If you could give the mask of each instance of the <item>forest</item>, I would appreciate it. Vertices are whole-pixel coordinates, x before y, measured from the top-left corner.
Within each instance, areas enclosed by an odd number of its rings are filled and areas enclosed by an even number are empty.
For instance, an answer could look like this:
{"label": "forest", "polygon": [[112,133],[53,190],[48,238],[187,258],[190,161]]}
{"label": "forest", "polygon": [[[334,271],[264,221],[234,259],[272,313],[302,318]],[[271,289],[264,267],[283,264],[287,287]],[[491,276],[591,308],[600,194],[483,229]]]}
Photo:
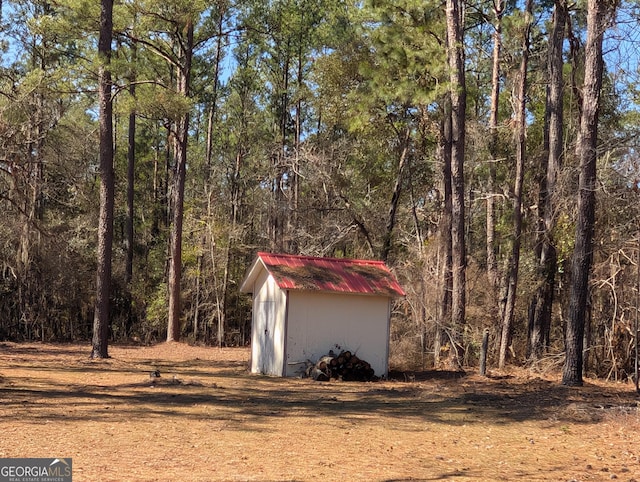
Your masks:
{"label": "forest", "polygon": [[108,343],[178,341],[219,346],[242,346],[250,341],[251,301],[237,290],[257,251],[386,260],[408,295],[394,303],[390,344],[392,359],[413,368],[477,366],[484,332],[489,334],[489,365],[501,368],[510,364],[562,370],[564,385],[581,385],[583,374],[624,381],[634,376],[640,281],[639,36],[640,4],[630,0],[467,0],[0,0],[0,339],[15,341],[92,341],[92,357],[106,357]]}

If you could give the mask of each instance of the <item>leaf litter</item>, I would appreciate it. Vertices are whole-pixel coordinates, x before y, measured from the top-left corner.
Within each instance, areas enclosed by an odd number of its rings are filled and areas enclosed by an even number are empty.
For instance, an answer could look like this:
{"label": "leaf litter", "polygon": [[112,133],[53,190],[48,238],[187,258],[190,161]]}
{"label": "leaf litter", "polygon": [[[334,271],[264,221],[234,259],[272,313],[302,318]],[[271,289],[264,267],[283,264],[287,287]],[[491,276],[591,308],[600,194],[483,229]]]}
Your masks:
{"label": "leaf litter", "polygon": [[441,372],[390,373],[390,379],[377,382],[317,382],[307,379],[286,379],[248,374],[249,351],[245,348],[216,348],[174,343],[151,346],[111,346],[109,360],[89,360],[90,346],[76,344],[0,343],[0,385],[1,419],[0,457],[73,457],[74,481],[301,481],[342,479],[360,481],[439,480],[475,481],[510,480],[599,481],[603,480],[640,481],[640,400],[632,384],[612,383],[589,379],[582,388],[560,386],[558,374],[540,374],[517,368],[491,373],[489,377]]}

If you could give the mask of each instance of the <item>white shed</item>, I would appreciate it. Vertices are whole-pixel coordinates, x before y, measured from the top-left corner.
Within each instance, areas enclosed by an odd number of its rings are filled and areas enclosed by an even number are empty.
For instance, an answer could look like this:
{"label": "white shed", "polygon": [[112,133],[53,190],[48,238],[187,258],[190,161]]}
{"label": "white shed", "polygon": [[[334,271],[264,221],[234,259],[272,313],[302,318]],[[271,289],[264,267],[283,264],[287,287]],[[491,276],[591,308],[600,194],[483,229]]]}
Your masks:
{"label": "white shed", "polygon": [[253,262],[240,288],[241,292],[253,294],[252,332],[251,341],[251,372],[278,376],[297,376],[304,370],[307,359],[315,362],[330,351],[349,350],[370,364],[377,376],[386,376],[388,371],[389,336],[391,301],[393,297],[404,296],[404,292],[386,265],[380,261],[326,258],[264,253],[260,252]]}

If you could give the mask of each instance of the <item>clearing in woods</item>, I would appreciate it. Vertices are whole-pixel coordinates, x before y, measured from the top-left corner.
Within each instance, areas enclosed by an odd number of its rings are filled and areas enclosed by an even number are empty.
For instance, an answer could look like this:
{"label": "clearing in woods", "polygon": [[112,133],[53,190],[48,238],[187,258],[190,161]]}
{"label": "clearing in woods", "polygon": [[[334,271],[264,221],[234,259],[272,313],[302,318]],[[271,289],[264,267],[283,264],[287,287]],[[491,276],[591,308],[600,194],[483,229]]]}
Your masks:
{"label": "clearing in woods", "polygon": [[484,378],[474,374],[454,377],[432,372],[381,382],[317,382],[307,379],[268,378],[247,373],[248,350],[193,347],[182,344],[163,344],[151,347],[111,346],[111,360],[88,360],[89,346],[1,343],[0,348],[0,457],[73,457],[73,481],[219,481],[250,480],[267,481],[354,480],[371,481],[436,480],[479,481],[544,480],[563,481],[640,480],[640,412],[634,386],[588,380],[583,388],[562,387],[557,378],[514,369]]}

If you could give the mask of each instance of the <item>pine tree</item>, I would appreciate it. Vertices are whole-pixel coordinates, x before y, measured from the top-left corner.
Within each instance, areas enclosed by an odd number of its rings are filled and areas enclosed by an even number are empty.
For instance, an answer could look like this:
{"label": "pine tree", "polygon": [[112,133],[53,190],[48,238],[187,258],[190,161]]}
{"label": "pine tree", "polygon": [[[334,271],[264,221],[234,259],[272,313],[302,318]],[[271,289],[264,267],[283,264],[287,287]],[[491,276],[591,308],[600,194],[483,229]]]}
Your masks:
{"label": "pine tree", "polygon": [[94,319],[91,358],[108,358],[108,346],[110,315],[110,302],[112,263],[113,223],[115,182],[113,168],[113,140],[112,95],[111,73],[109,67],[112,49],[111,45],[113,32],[113,0],[102,0],[101,4],[98,49],[101,64],[99,68],[98,83],[99,100],[100,174],[100,209],[98,235],[96,301]]}

